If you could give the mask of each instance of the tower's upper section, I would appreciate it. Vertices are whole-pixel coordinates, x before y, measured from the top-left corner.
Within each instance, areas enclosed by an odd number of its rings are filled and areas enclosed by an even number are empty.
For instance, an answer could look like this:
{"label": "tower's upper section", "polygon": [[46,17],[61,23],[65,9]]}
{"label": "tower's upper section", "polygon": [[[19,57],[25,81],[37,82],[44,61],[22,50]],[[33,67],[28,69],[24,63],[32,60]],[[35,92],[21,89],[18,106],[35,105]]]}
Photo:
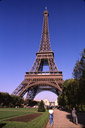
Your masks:
{"label": "tower's upper section", "polygon": [[49,33],[48,22],[48,18],[49,14],[46,8],[44,12],[43,26],[42,34],[41,41],[40,45],[39,52],[51,52],[51,49],[49,37]]}

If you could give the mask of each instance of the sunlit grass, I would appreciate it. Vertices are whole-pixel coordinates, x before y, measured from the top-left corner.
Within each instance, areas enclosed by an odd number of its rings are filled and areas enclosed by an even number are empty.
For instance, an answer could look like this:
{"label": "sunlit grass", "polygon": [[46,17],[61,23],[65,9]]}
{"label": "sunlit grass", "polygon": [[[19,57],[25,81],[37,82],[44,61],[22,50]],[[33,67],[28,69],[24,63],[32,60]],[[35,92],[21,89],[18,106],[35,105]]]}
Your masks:
{"label": "sunlit grass", "polygon": [[26,108],[0,108],[0,119],[4,119],[8,118],[22,115],[32,113],[37,112],[37,109],[33,109],[29,108],[30,109]]}
{"label": "sunlit grass", "polygon": [[37,109],[27,108],[0,108],[0,127],[7,128],[44,128],[44,127],[46,124],[48,120],[48,112],[44,112],[41,116],[39,116],[31,121],[26,123],[22,122],[17,122],[9,121],[5,121],[9,118],[11,118],[23,115],[27,115],[28,114],[37,112]]}

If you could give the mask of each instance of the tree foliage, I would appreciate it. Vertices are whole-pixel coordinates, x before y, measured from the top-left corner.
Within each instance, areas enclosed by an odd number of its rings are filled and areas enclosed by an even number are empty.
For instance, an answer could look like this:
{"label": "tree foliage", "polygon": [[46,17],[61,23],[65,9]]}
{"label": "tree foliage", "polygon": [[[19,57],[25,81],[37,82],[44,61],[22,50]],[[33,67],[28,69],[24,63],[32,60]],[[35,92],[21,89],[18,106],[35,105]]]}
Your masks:
{"label": "tree foliage", "polygon": [[[81,58],[80,61],[77,62],[74,68],[73,73],[74,78],[78,80],[79,82],[79,94],[80,104],[83,105],[81,104],[85,105],[85,50],[84,48],[81,54]],[[77,76],[77,77],[76,78],[76,76]]]}
{"label": "tree foliage", "polygon": [[73,75],[74,79],[66,80],[63,85],[63,89],[61,94],[59,95],[58,100],[59,105],[63,106],[64,107],[68,106],[70,108],[77,105],[78,107],[80,104],[82,109],[82,105],[85,105],[85,49],[84,49],[81,54],[81,59],[76,62],[73,72]]}
{"label": "tree foliage", "polygon": [[73,75],[74,79],[77,79],[78,80],[82,78],[82,76],[85,80],[85,50],[84,48],[81,54],[81,59],[76,61],[76,63],[73,70]]}
{"label": "tree foliage", "polygon": [[72,108],[73,106],[77,106],[75,105],[79,103],[77,96],[78,97],[79,81],[78,83],[78,81],[73,79],[68,79],[70,80],[66,80],[63,85],[63,89],[61,94],[59,95],[58,99],[58,103],[59,105],[64,107],[69,106],[69,108]]}
{"label": "tree foliage", "polygon": [[45,112],[44,102],[41,100],[41,101],[38,108],[38,112]]}
{"label": "tree foliage", "polygon": [[12,103],[13,107],[18,106],[18,107],[22,107],[22,105],[24,102],[24,100],[19,96],[11,95],[12,99]]}
{"label": "tree foliage", "polygon": [[18,96],[12,95],[7,94],[9,93],[0,92],[0,107],[17,107],[15,106],[21,107],[24,102],[22,98]]}
{"label": "tree foliage", "polygon": [[9,107],[12,100],[11,96],[7,93],[0,93],[0,104],[1,106],[5,106]]}

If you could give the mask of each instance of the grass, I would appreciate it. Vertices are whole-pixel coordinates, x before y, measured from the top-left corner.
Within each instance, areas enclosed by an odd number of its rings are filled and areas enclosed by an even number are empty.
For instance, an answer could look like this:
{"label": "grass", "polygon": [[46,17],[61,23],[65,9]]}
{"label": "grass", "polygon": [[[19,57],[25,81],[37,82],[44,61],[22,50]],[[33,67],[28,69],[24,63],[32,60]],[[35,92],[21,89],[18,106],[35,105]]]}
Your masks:
{"label": "grass", "polygon": [[30,109],[26,108],[28,109],[24,108],[0,108],[0,121],[2,119],[6,119],[12,117],[14,117],[27,114],[37,112],[37,109],[33,109],[29,108]]}
{"label": "grass", "polygon": [[49,114],[48,116],[48,112],[45,112],[43,115],[35,119],[30,122],[29,121],[29,125],[25,128],[44,128],[48,120]]}
{"label": "grass", "polygon": [[15,122],[9,121],[5,121],[6,119],[15,117],[23,115],[37,112],[37,109],[27,108],[0,108],[0,128],[3,128],[1,127],[6,128],[44,128],[48,120],[48,115],[49,117],[48,112],[44,112],[41,116],[39,116],[31,121],[26,123],[22,122]]}

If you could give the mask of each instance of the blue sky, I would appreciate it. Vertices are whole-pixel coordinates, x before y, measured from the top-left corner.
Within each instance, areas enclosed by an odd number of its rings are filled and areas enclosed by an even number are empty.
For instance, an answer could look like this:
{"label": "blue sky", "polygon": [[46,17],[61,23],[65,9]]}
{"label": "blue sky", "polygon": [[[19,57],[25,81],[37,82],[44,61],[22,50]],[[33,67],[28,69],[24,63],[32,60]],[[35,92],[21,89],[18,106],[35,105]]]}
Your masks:
{"label": "blue sky", "polygon": [[[40,44],[42,31],[43,17],[43,12],[45,8],[45,6],[47,6],[49,13],[49,26],[50,40],[52,51],[54,52],[54,56],[55,62],[58,68],[58,70],[63,72],[63,79],[65,80],[71,78],[72,78],[72,72],[75,64],[78,58],[80,58],[80,54],[85,47],[85,2],[82,0],[3,0],[1,1],[0,2],[0,91],[3,92],[7,92],[11,94],[15,88],[19,85],[24,78],[25,72],[29,71],[34,62],[34,61],[36,57],[36,52],[38,52]],[[38,95],[37,95],[36,99],[44,98],[48,98],[51,96],[50,100],[52,100],[52,101],[56,99],[56,95],[49,93],[51,92],[43,92]],[[44,94],[43,98],[40,96]]]}

